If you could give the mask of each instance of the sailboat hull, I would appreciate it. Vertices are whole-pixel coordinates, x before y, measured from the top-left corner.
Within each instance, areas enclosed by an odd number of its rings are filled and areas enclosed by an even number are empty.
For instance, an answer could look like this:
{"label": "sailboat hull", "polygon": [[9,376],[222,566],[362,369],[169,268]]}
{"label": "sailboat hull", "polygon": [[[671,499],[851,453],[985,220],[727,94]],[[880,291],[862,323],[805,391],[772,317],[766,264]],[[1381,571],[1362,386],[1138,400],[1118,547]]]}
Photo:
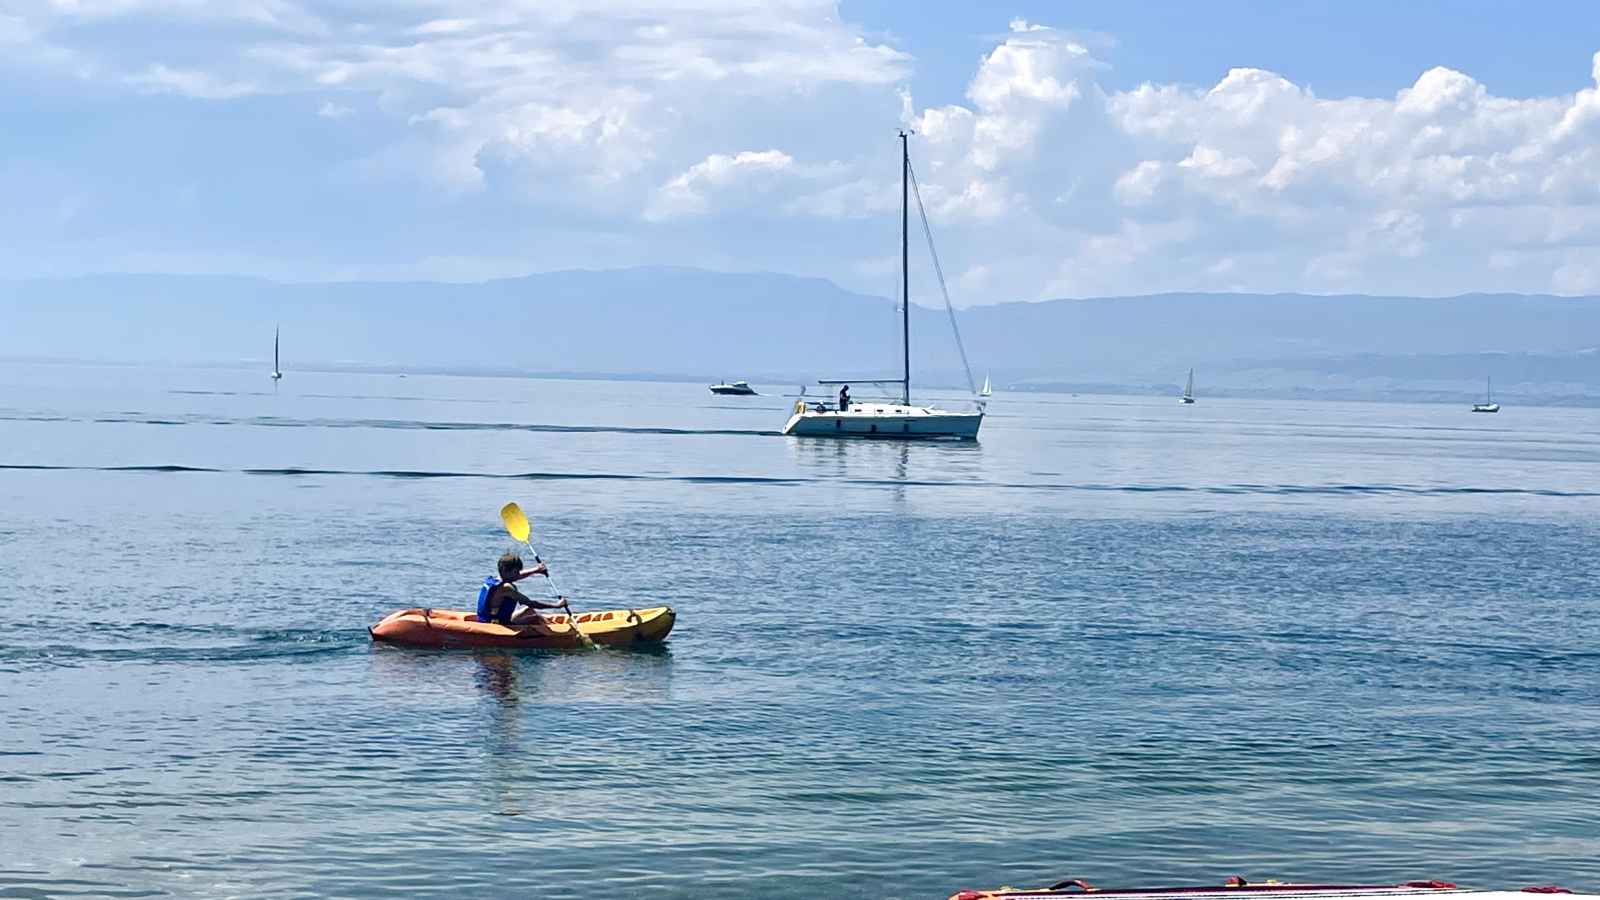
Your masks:
{"label": "sailboat hull", "polygon": [[843,412],[832,410],[821,412],[810,410],[793,414],[783,429],[784,436],[895,440],[977,440],[983,413],[956,413],[924,407],[909,407],[894,405],[863,404]]}

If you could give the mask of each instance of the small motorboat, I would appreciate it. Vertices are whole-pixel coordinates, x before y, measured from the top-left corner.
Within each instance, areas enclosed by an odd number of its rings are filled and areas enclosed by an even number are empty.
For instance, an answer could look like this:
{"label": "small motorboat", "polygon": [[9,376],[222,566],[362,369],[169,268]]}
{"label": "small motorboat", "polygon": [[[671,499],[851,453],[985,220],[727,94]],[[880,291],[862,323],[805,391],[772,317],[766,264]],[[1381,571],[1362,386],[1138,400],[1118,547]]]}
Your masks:
{"label": "small motorboat", "polygon": [[728,383],[722,383],[710,386],[710,391],[717,395],[753,396],[758,394],[743,380]]}
{"label": "small motorboat", "polygon": [[510,649],[571,649],[583,646],[582,639],[572,626],[597,645],[628,645],[659,642],[665,639],[673,627],[676,615],[668,606],[651,608],[607,610],[542,616],[548,627],[529,626],[508,626],[478,620],[476,614],[457,610],[418,608],[395,611],[368,630],[373,641],[439,649],[475,648]]}
{"label": "small motorboat", "polygon": [[1081,880],[1064,881],[1044,888],[1025,890],[1002,888],[996,890],[960,891],[949,900],[1038,900],[1044,898],[1114,897],[1123,900],[1232,900],[1246,896],[1268,897],[1274,900],[1414,900],[1420,898],[1459,900],[1528,900],[1528,894],[1562,894],[1574,898],[1593,898],[1600,895],[1575,894],[1567,889],[1553,886],[1525,887],[1518,890],[1488,890],[1464,888],[1442,881],[1417,881],[1391,886],[1359,886],[1280,883],[1272,879],[1255,884],[1234,876],[1221,886],[1142,889],[1098,889]]}

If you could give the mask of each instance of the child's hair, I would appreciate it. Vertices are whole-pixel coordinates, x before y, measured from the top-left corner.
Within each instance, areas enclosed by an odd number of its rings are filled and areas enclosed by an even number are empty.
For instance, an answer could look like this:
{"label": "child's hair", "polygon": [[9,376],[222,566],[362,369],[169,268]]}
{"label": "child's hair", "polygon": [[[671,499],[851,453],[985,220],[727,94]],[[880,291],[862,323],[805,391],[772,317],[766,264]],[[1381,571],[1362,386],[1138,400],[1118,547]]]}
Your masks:
{"label": "child's hair", "polygon": [[508,573],[515,574],[520,574],[523,566],[523,562],[520,556],[516,552],[508,551],[499,558],[497,566],[498,572],[503,576]]}

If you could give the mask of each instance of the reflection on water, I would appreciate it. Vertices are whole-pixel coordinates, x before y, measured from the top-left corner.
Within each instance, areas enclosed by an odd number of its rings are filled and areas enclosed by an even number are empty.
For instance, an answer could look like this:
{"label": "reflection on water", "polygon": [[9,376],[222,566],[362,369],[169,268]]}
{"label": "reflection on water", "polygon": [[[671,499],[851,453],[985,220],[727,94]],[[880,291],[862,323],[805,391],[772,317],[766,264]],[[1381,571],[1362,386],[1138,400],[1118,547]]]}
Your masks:
{"label": "reflection on water", "polygon": [[543,705],[566,705],[578,703],[633,704],[667,700],[670,696],[673,657],[669,642],[620,647],[604,646],[594,650],[427,650],[375,644],[370,653],[372,680],[397,697],[429,702],[475,695],[491,701],[495,710],[528,710]]}
{"label": "reflection on water", "polygon": [[499,816],[517,816],[523,814],[518,787],[524,772],[520,734],[518,660],[510,653],[481,652],[472,654],[477,665],[476,684],[489,700],[488,719],[485,752],[490,811]]}
{"label": "reflection on water", "polygon": [[473,655],[479,666],[476,680],[478,687],[495,700],[497,709],[516,705],[518,698],[518,689],[516,663],[511,654],[504,652],[478,652]]}
{"label": "reflection on water", "polygon": [[395,707],[423,708],[445,720],[455,721],[468,737],[459,764],[474,773],[484,810],[499,817],[526,816],[534,799],[550,789],[550,774],[542,761],[550,757],[549,734],[553,720],[639,716],[632,708],[671,702],[673,655],[665,643],[593,650],[465,651],[420,650],[378,645],[369,654],[371,679]]}
{"label": "reflection on water", "polygon": [[814,479],[906,482],[915,481],[958,482],[982,477],[983,446],[981,441],[883,441],[860,439],[790,438],[789,442],[797,468],[803,475]]}

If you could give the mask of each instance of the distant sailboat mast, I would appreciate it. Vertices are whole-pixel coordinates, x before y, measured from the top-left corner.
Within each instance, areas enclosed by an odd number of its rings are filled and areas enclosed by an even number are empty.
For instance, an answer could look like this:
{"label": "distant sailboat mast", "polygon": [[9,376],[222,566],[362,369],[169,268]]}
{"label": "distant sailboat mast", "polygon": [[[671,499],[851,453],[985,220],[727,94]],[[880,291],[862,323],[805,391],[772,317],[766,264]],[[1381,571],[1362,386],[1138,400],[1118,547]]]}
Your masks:
{"label": "distant sailboat mast", "polygon": [[1189,371],[1183,394],[1179,401],[1184,404],[1191,404],[1195,402],[1193,395],[1193,367]]}
{"label": "distant sailboat mast", "polygon": [[278,327],[275,327],[273,368],[270,377],[273,378],[275,389],[279,380],[283,377],[279,359],[280,331]]}

